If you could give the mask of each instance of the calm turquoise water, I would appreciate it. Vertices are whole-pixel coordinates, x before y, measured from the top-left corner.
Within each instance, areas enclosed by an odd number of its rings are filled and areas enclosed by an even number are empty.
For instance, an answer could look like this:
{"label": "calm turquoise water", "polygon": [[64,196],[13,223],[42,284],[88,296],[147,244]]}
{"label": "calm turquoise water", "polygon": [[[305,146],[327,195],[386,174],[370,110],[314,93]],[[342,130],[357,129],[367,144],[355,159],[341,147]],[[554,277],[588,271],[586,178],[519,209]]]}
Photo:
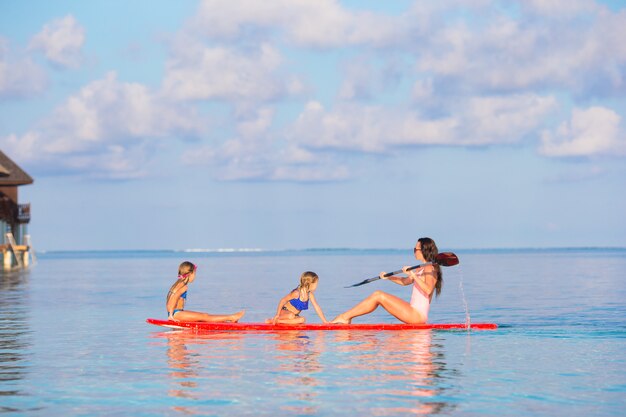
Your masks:
{"label": "calm turquoise water", "polygon": [[[384,281],[347,290],[344,286],[412,262],[411,251],[293,251],[266,253],[191,253],[157,252],[40,254],[38,264],[28,272],[2,274],[0,286],[0,411],[12,415],[114,416],[191,415],[239,416],[318,415],[403,416],[413,414],[525,416],[532,415],[624,416],[626,404],[626,250],[458,251],[461,265],[444,270],[444,292],[431,308],[431,322],[465,322],[465,301],[472,321],[495,321],[502,326],[499,330],[478,332],[343,332],[227,333],[199,334],[165,331],[145,323],[146,317],[164,317],[164,297],[182,259],[199,264],[198,277],[189,294],[188,308],[218,313],[247,308],[246,321],[260,321],[271,316],[281,295],[295,286],[301,271],[316,270],[321,278],[317,299],[330,319],[374,290],[383,289],[408,299],[409,290]],[[362,318],[361,322],[392,322],[383,312]],[[310,322],[320,321],[312,310],[305,315]]]}

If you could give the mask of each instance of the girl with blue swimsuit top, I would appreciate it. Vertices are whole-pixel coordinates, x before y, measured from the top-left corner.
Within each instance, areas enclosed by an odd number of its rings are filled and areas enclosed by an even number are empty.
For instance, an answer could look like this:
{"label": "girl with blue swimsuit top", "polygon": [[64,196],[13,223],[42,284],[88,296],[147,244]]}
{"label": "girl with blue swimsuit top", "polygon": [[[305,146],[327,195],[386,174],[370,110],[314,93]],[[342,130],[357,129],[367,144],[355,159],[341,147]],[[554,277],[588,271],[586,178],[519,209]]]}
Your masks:
{"label": "girl with blue swimsuit top", "polygon": [[323,323],[328,322],[316,300],[314,294],[318,284],[319,278],[317,274],[308,270],[302,274],[300,280],[300,285],[282,298],[278,304],[277,310],[274,317],[266,320],[266,323],[279,324],[299,324],[305,322],[305,318],[300,316],[300,312],[308,309],[310,301]]}
{"label": "girl with blue swimsuit top", "polygon": [[178,279],[171,287],[166,298],[166,307],[168,316],[168,320],[176,321],[197,322],[236,322],[245,314],[244,310],[231,314],[214,315],[200,312],[188,311],[184,309],[189,285],[195,280],[197,267],[191,262],[186,261],[180,264],[178,274]]}

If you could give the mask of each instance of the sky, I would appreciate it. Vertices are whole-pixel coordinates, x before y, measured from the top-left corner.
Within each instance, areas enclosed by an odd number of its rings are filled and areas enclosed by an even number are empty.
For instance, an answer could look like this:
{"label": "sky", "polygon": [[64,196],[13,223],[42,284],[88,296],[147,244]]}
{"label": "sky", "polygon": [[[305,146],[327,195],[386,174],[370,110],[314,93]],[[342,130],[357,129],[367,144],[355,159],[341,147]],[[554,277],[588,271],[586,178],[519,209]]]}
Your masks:
{"label": "sky", "polygon": [[443,251],[448,248],[482,248],[626,246],[626,9],[622,1],[580,0],[441,1],[225,0],[46,1],[0,1],[0,149],[36,179],[33,185],[20,187],[20,203],[31,202],[32,219],[29,228],[34,248],[40,250],[372,248],[411,248],[419,236],[431,236]]}

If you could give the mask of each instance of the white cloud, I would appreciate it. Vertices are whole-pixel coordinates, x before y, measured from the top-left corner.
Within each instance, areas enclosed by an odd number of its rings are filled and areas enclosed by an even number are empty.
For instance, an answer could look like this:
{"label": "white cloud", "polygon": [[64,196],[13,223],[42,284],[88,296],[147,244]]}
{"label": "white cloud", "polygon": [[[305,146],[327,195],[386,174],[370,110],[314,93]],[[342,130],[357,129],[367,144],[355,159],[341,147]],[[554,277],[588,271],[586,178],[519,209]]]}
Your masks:
{"label": "white cloud", "polygon": [[34,129],[22,135],[10,135],[0,141],[0,145],[25,162],[37,163],[38,169],[49,172],[62,173],[87,172],[92,176],[110,178],[131,178],[143,175],[142,162],[146,161],[154,139],[178,135],[196,135],[201,129],[201,123],[195,111],[182,107],[175,107],[168,104],[141,84],[119,82],[115,73],[111,72],[104,78],[90,83],[68,99]]}
{"label": "white cloud", "polygon": [[325,161],[320,161],[314,164],[295,164],[281,159],[281,155],[268,157],[268,155],[258,156],[259,155],[242,160],[230,160],[223,164],[219,165],[216,178],[223,181],[277,181],[307,183],[316,182],[326,182],[341,181],[350,178],[350,174],[349,170],[346,166],[333,163],[329,160]]}
{"label": "white cloud", "polygon": [[595,1],[591,0],[525,0],[520,3],[522,8],[529,12],[547,17],[562,19],[567,19],[579,15],[597,12],[600,8]]}
{"label": "white cloud", "polygon": [[[547,0],[519,1],[517,13],[507,13],[505,7],[496,6],[493,1],[478,1],[472,2],[452,1],[437,5],[419,1],[400,15],[390,15],[350,9],[333,0],[307,0],[295,2],[288,0],[231,2],[224,0],[206,0],[201,3],[191,31],[212,41],[224,44],[254,44],[270,42],[274,45],[288,44],[308,48],[359,48],[380,58],[388,50],[402,51],[414,59],[421,78],[432,78],[435,84],[444,85],[449,89],[461,89],[476,94],[488,90],[500,92],[521,91],[551,87],[571,89],[582,93],[595,89],[625,88],[626,84],[623,68],[626,64],[626,13],[614,13],[590,0]],[[341,98],[360,97],[366,85],[358,75],[347,80],[339,94]]]}
{"label": "white cloud", "polygon": [[307,103],[306,107],[295,122],[289,135],[296,141],[310,148],[325,149],[354,150],[365,152],[379,152],[384,151],[384,139],[391,140],[393,134],[387,130],[396,124],[390,118],[396,119],[396,115],[378,106],[369,106],[354,104],[346,104],[340,105],[333,111],[327,111],[321,103],[314,101]]}
{"label": "white cloud", "polygon": [[349,172],[346,166],[335,163],[331,156],[313,152],[297,145],[280,139],[271,130],[271,124],[274,113],[272,109],[265,107],[254,112],[241,115],[236,128],[239,135],[216,146],[204,146],[187,151],[182,158],[183,164],[208,166],[214,178],[225,181],[248,181],[252,180],[273,181],[316,182],[343,180],[349,177]]}
{"label": "white cloud", "polygon": [[626,156],[626,129],[621,125],[622,119],[615,111],[604,107],[591,107],[586,109],[573,109],[570,121],[564,122],[554,131],[544,131],[541,138],[540,154],[550,157],[582,157],[605,156]]}
{"label": "white cloud", "polygon": [[[173,36],[159,92],[140,84],[119,82],[114,72],[85,86],[30,131],[0,140],[0,144],[14,147],[28,159],[47,155],[46,165],[52,169],[74,171],[93,166],[103,176],[131,177],[142,174],[129,158],[146,162],[155,138],[199,134],[203,129],[198,113],[207,100],[227,133],[203,137],[206,143],[189,150],[182,160],[210,166],[214,176],[226,180],[333,181],[351,176],[345,162],[354,160],[364,153],[388,154],[422,146],[457,146],[470,147],[518,144],[544,130],[540,152],[547,156],[584,156],[622,153],[623,129],[618,112],[601,107],[574,111],[571,120],[556,128],[550,125],[554,109],[575,99],[580,103],[606,96],[620,97],[626,86],[626,12],[615,13],[588,0],[530,0],[505,6],[493,1],[416,2],[404,12],[394,15],[348,8],[336,0],[245,0],[240,1],[204,0],[190,23]],[[71,15],[48,24],[31,42],[31,50],[43,51],[57,66],[77,66],[81,60],[85,31]],[[27,58],[5,58],[0,38],[0,96],[28,92],[27,82],[36,78],[37,67]],[[288,121],[301,98],[309,102],[297,117]],[[344,70],[343,79],[335,79],[336,67]]]}
{"label": "white cloud", "polygon": [[184,48],[174,51],[174,55],[167,64],[166,74],[163,83],[163,89],[166,95],[178,100],[200,100],[215,99],[239,101],[244,100],[270,100],[284,95],[299,94],[303,88],[301,83],[296,77],[285,77],[278,71],[282,58],[278,50],[268,44],[263,44],[254,51],[241,52],[225,47],[206,47],[200,44],[192,45],[187,44]]}
{"label": "white cloud", "polygon": [[52,63],[61,67],[70,68],[75,68],[79,66],[82,60],[82,49],[85,39],[85,30],[77,21],[73,16],[69,15],[63,18],[55,20],[45,25],[41,31],[33,37],[30,43],[30,49],[42,51],[48,60]]}
{"label": "white cloud", "polygon": [[32,131],[20,136],[13,134],[0,139],[1,148],[15,159],[27,163],[32,162],[37,160],[39,152],[38,146],[41,142],[41,137],[39,133]]}
{"label": "white cloud", "polygon": [[434,91],[433,81],[431,77],[426,79],[419,79],[414,83],[412,93],[412,99],[417,102],[432,99]]}
{"label": "white cloud", "polygon": [[280,181],[303,182],[322,182],[344,180],[350,177],[349,169],[345,165],[336,163],[331,156],[318,154],[294,145],[290,145],[276,149],[272,141],[247,138],[234,138],[217,147],[204,146],[199,148],[190,149],[183,155],[182,160],[191,165],[208,166],[213,178],[224,181]]}
{"label": "white cloud", "polygon": [[449,105],[447,115],[436,118],[428,118],[409,108],[373,106],[354,104],[341,104],[331,111],[326,110],[322,104],[314,101],[309,102],[294,124],[289,133],[293,140],[308,148],[317,149],[331,149],[378,153],[387,152],[397,147],[435,145],[458,146],[477,146],[506,144],[518,142],[543,123],[545,117],[554,110],[555,100],[550,97],[543,97],[529,94],[504,97],[473,97],[460,99]]}
{"label": "white cloud", "polygon": [[378,84],[377,75],[371,64],[362,59],[356,59],[345,64],[344,75],[344,80],[339,90],[338,97],[343,100],[347,100],[371,97],[373,92],[380,88]]}
{"label": "white cloud", "polygon": [[[531,95],[515,95],[508,97],[474,97],[457,102],[449,108],[447,116],[431,119],[410,108],[376,106],[353,103],[343,103],[328,111],[320,102],[309,101],[295,122],[278,133],[273,128],[274,110],[266,107],[239,115],[236,125],[237,136],[215,146],[203,146],[189,151],[181,158],[185,163],[209,166],[213,176],[221,180],[233,181],[248,180],[279,181],[333,181],[351,178],[350,166],[345,165],[345,159],[354,160],[359,153],[378,153],[385,154],[412,146],[479,146],[517,143],[533,132],[554,109],[554,98]],[[357,152],[350,155],[344,151]]]}
{"label": "white cloud", "polygon": [[607,90],[626,87],[626,80],[622,70],[626,64],[626,13],[613,13],[588,1],[536,1],[532,3],[520,2],[521,9],[527,12],[512,16],[494,13],[493,5],[489,4],[483,9],[477,8],[464,19],[452,20],[433,31],[415,51],[418,70],[429,74],[449,89],[462,90],[522,91],[529,89],[562,88],[581,93],[600,88]]}
{"label": "white cloud", "polygon": [[0,99],[11,97],[27,97],[41,92],[47,87],[47,77],[44,71],[38,66],[27,56],[12,50],[7,40],[0,36]]}
{"label": "white cloud", "polygon": [[[79,93],[69,98],[64,105],[57,109],[53,115],[51,123],[55,130],[70,134],[71,139],[77,139],[83,143],[96,142],[106,140],[117,140],[124,141],[129,138],[160,137],[177,131],[192,132],[199,128],[194,112],[187,113],[175,107],[170,107],[143,84],[118,82],[116,73],[110,72],[103,79],[94,81],[81,89]],[[72,144],[70,150],[76,145]]]}
{"label": "white cloud", "polygon": [[461,115],[463,129],[462,136],[470,135],[466,138],[460,137],[455,141],[457,144],[478,145],[515,143],[521,141],[526,136],[534,133],[536,129],[544,125],[546,117],[556,110],[557,102],[555,98],[548,96],[541,96],[533,94],[513,94],[505,96],[472,97],[454,105],[455,113]]}
{"label": "white cloud", "polygon": [[226,0],[204,0],[201,4],[194,23],[195,29],[211,39],[229,40],[249,36],[269,37],[274,32],[284,33],[284,39],[299,45],[315,47],[334,47],[346,45],[367,44],[382,46],[390,43],[401,34],[404,20],[380,15],[367,11],[354,12],[342,7],[336,0],[301,0],[296,2],[289,0],[260,1],[252,0],[245,0],[234,2]]}
{"label": "white cloud", "polygon": [[257,115],[255,117],[241,121],[237,126],[237,130],[240,135],[244,137],[256,137],[262,135],[270,129],[274,115],[274,109],[267,107],[257,109]]}
{"label": "white cloud", "polygon": [[339,100],[367,100],[376,99],[388,93],[395,92],[406,70],[400,62],[393,56],[389,56],[382,60],[377,57],[370,55],[366,56],[362,56],[352,57],[344,62],[342,66],[343,72],[343,84],[339,87],[338,96]]}

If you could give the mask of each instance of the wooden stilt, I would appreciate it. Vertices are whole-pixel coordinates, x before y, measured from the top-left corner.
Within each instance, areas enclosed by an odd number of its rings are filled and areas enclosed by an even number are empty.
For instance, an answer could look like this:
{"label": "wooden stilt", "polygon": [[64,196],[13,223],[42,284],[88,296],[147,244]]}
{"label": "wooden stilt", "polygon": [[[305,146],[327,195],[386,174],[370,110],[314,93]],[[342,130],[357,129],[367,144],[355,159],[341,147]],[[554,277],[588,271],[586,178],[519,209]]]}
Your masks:
{"label": "wooden stilt", "polygon": [[33,265],[37,262],[35,251],[33,247],[31,242],[31,238],[30,234],[26,234],[24,237],[24,243],[28,248],[27,252],[25,253],[30,253],[30,261],[31,259]]}
{"label": "wooden stilt", "polygon": [[9,247],[13,253],[15,259],[19,268],[23,268],[23,263],[21,257],[19,256],[16,248],[17,244],[13,235],[11,232],[7,232],[6,235],[7,240],[9,245]]}

